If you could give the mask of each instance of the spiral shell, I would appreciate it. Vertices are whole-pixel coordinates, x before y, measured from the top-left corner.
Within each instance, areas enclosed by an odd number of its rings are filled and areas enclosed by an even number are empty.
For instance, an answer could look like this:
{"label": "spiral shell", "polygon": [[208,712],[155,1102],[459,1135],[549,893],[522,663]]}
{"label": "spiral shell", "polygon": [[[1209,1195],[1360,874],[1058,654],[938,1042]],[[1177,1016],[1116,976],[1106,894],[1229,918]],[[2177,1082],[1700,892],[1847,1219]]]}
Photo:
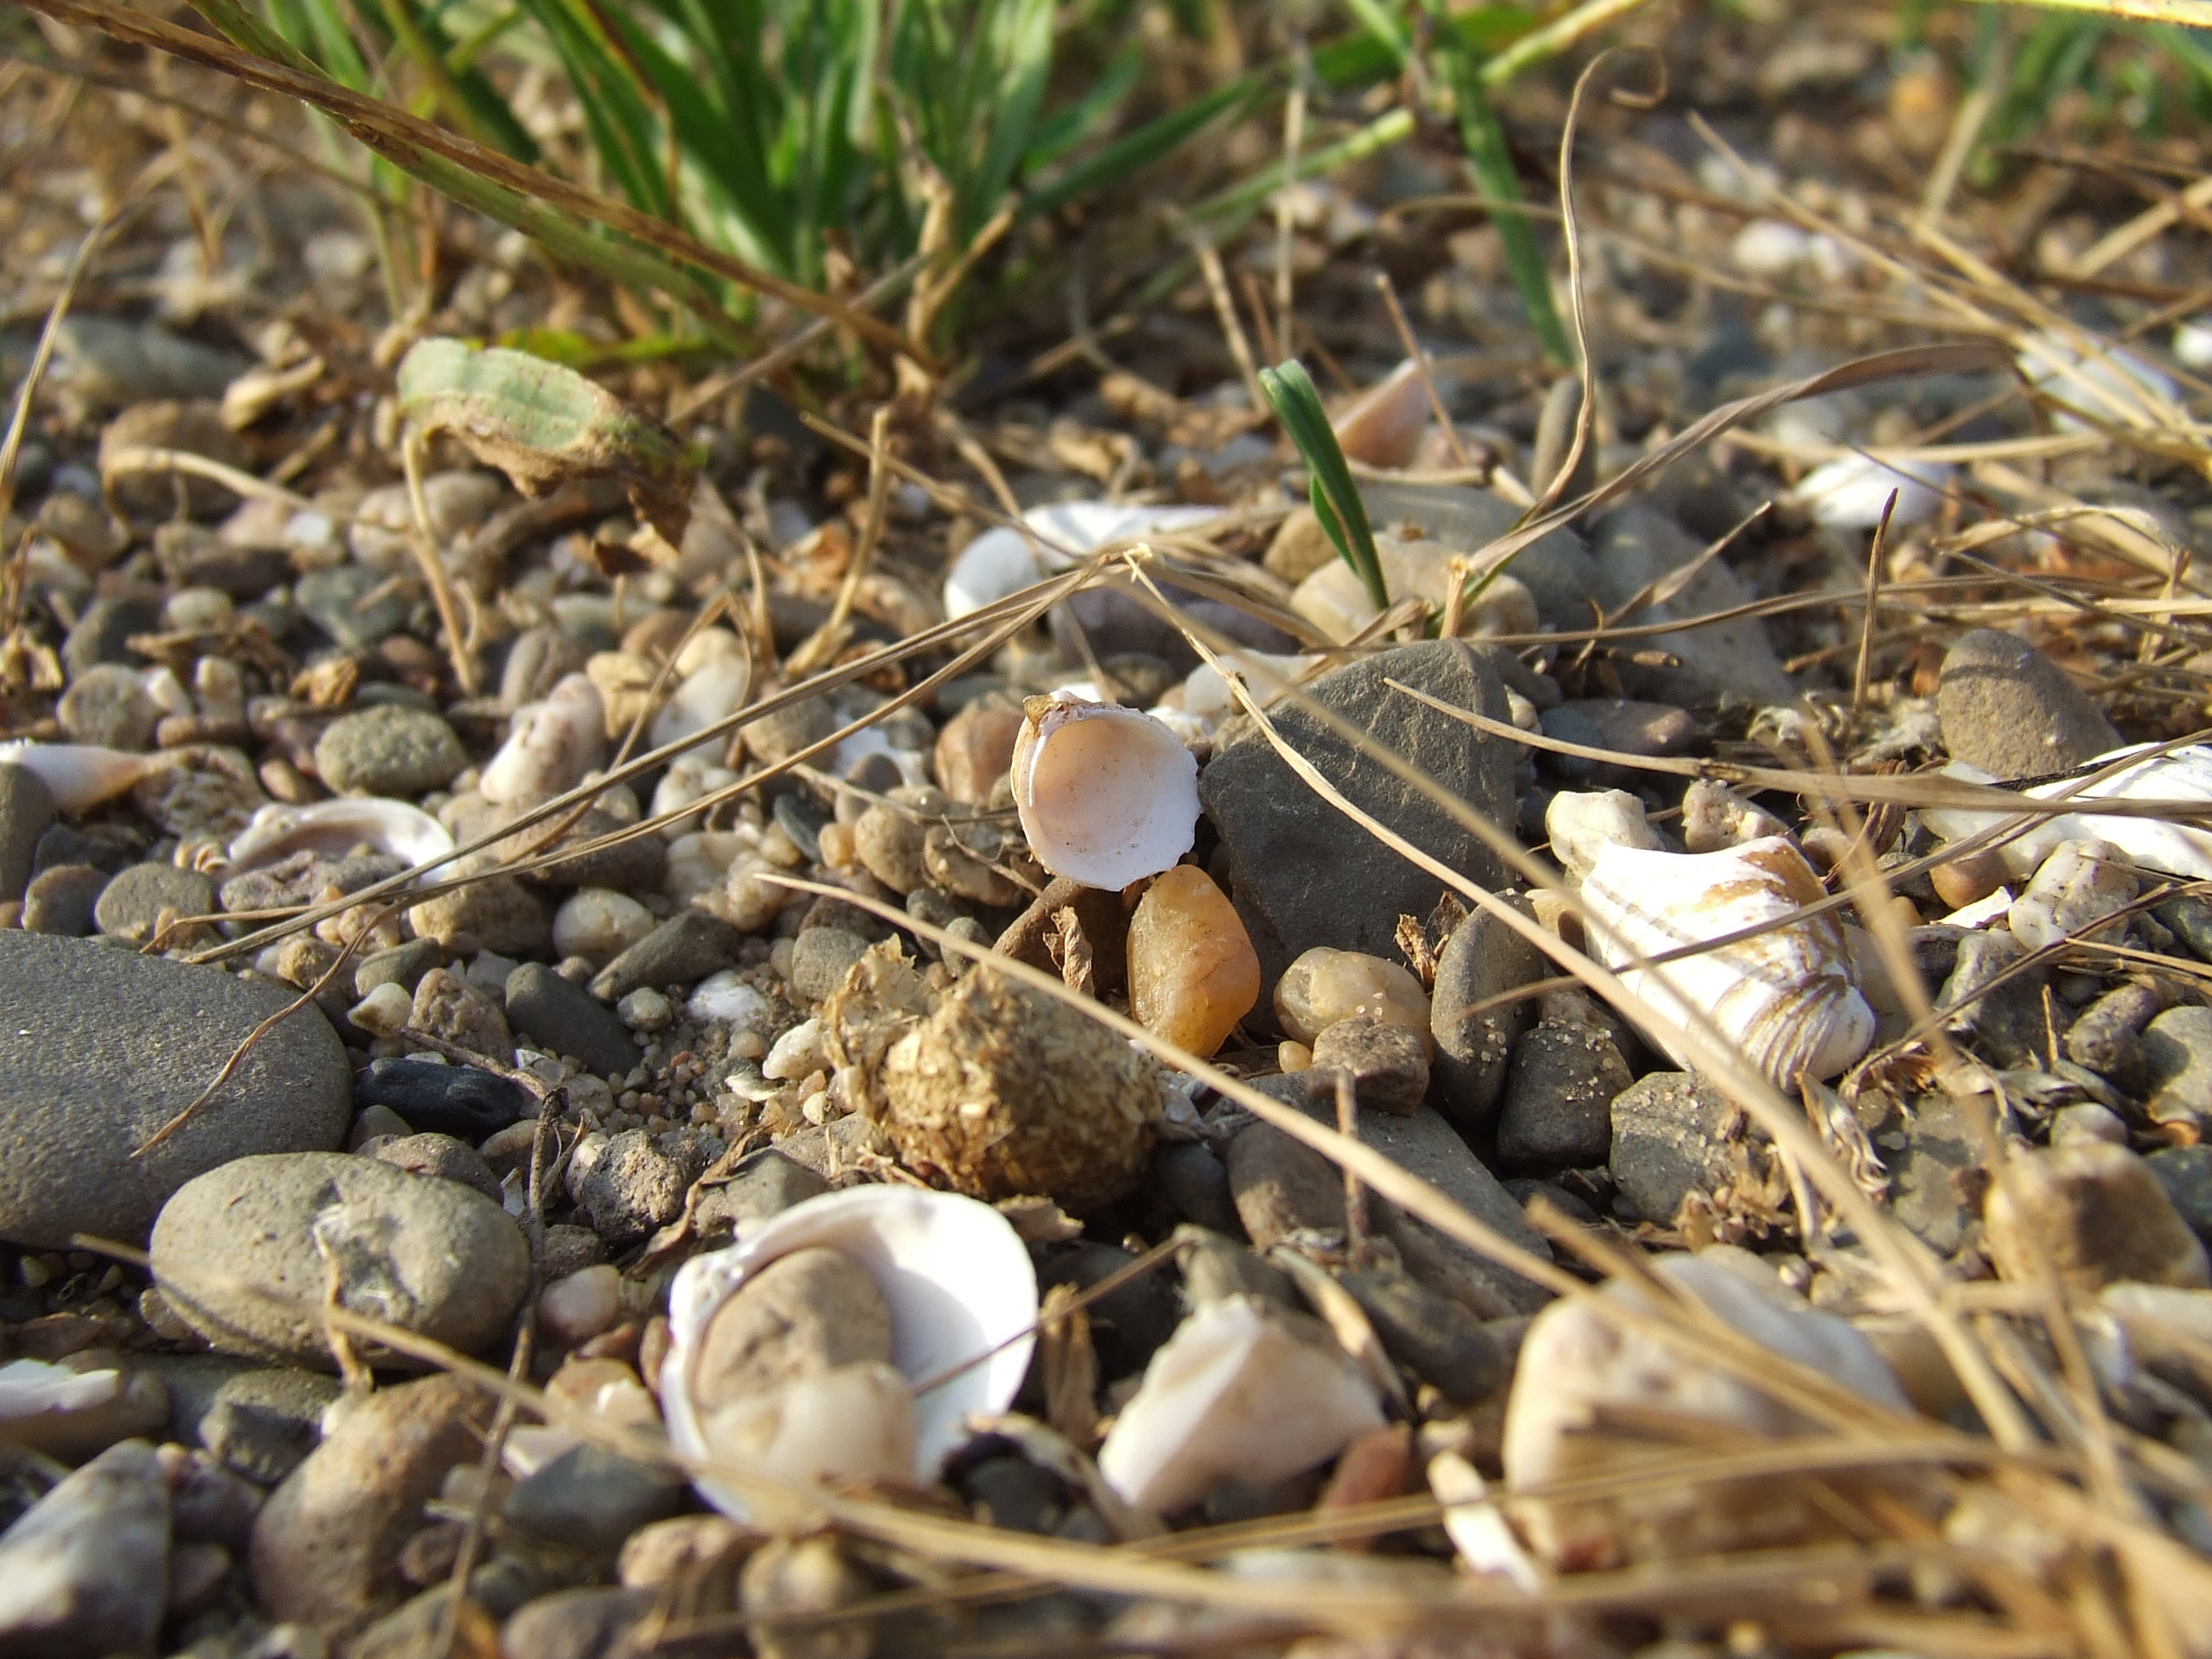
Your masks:
{"label": "spiral shell", "polygon": [[[732,1248],[694,1257],[678,1271],[669,1290],[671,1346],[659,1374],[659,1391],[671,1443],[681,1454],[702,1460],[714,1455],[697,1403],[696,1373],[712,1318],[750,1277],[780,1257],[816,1247],[853,1257],[876,1282],[892,1319],[890,1368],[911,1384],[930,1383],[912,1400],[913,1480],[927,1486],[945,1458],[969,1439],[970,1416],[994,1417],[1010,1406],[1028,1368],[1039,1303],[1034,1268],[1025,1244],[994,1207],[959,1195],[899,1186],[854,1187],[805,1200],[750,1230]],[[708,1475],[695,1483],[713,1505],[740,1522],[750,1518],[755,1506],[729,1483]]]}
{"label": "spiral shell", "polygon": [[1650,1034],[1678,1062],[1688,1064],[1677,1039],[1693,1011],[1721,1032],[1752,1065],[1779,1085],[1793,1086],[1799,1075],[1831,1078],[1859,1058],[1873,1038],[1875,1017],[1857,988],[1845,935],[1832,913],[1785,921],[1824,896],[1820,883],[1794,844],[1771,836],[1711,854],[1679,854],[1614,844],[1603,847],[1581,889],[1586,917],[1601,958],[1613,969],[1770,923],[1766,931],[1733,944],[1622,975],[1623,981],[1666,1022]]}
{"label": "spiral shell", "polygon": [[1193,845],[1199,810],[1196,760],[1172,729],[1158,719],[1129,708],[1063,697],[1030,699],[1013,752],[1011,778],[1021,824],[1034,854],[1048,871],[1091,886],[1115,890],[1172,867]]}

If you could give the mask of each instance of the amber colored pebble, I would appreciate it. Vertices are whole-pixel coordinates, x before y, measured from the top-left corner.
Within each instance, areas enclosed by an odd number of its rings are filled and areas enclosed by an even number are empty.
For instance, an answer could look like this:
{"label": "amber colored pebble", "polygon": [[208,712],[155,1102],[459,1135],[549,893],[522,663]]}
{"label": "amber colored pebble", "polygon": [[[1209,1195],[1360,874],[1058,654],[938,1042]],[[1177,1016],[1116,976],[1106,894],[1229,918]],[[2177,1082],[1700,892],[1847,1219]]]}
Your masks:
{"label": "amber colored pebble", "polygon": [[[1316,1507],[1321,1514],[1354,1509],[1401,1496],[1407,1491],[1413,1455],[1411,1430],[1401,1424],[1360,1433],[1346,1446]],[[1332,1541],[1338,1549],[1364,1551],[1376,1540],[1374,1534],[1341,1535]]]}
{"label": "amber colored pebble", "polygon": [[2004,884],[2008,874],[2000,856],[1993,850],[1985,848],[1935,866],[1929,871],[1929,879],[1939,897],[1954,910],[1984,899]]}
{"label": "amber colored pebble", "polygon": [[1130,919],[1127,963],[1132,1012],[1145,1028],[1200,1056],[1212,1056],[1258,999],[1261,974],[1256,953],[1232,904],[1205,872],[1194,866],[1180,865],[1164,872],[1147,890]]}

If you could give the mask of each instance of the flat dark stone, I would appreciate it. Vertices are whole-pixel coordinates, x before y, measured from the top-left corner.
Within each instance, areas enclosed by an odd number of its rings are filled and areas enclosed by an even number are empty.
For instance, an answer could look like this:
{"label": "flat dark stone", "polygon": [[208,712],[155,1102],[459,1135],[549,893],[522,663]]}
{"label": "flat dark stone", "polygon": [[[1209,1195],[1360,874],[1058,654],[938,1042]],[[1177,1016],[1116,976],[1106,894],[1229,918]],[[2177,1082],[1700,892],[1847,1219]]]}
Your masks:
{"label": "flat dark stone", "polygon": [[473,1143],[521,1119],[531,1102],[526,1091],[516,1084],[477,1067],[408,1058],[380,1058],[356,1077],[354,1098],[357,1109],[380,1105],[400,1115],[415,1131],[447,1135]]}
{"label": "flat dark stone", "polygon": [[638,1065],[638,1050],[616,1012],[589,993],[541,963],[523,963],[509,975],[506,988],[506,1011],[510,1026],[551,1052],[572,1056],[602,1078],[626,1073]]}

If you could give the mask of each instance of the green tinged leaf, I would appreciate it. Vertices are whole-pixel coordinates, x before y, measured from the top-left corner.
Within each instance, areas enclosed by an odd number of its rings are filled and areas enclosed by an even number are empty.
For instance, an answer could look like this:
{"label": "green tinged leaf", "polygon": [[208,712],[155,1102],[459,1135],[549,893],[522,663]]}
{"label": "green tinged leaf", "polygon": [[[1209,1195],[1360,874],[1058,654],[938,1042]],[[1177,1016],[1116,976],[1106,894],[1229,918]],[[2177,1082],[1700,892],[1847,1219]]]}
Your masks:
{"label": "green tinged leaf", "polygon": [[479,459],[502,471],[522,493],[535,497],[576,477],[610,475],[624,483],[634,507],[672,542],[680,539],[687,520],[698,461],[665,426],[573,370],[522,352],[436,337],[416,343],[401,362],[396,380],[400,415],[420,432],[452,434]]}
{"label": "green tinged leaf", "polygon": [[1337,551],[1361,580],[1377,611],[1388,609],[1390,600],[1364,505],[1318,393],[1304,367],[1293,358],[1258,374],[1263,394],[1309,468],[1310,500],[1322,526]]}

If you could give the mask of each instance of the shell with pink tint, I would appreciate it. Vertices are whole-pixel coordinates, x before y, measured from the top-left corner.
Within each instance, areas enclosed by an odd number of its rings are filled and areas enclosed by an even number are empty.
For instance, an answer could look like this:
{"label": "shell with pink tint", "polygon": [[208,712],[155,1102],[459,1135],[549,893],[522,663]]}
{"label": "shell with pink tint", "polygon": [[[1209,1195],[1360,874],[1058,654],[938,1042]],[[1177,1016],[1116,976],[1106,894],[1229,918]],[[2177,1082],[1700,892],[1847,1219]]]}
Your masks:
{"label": "shell with pink tint", "polygon": [[1156,717],[1121,706],[1061,696],[1030,698],[1014,750],[1010,775],[1020,822],[1033,853],[1048,872],[1095,887],[1115,890],[1172,867],[1193,845],[1199,811],[1196,760],[1173,729]]}

